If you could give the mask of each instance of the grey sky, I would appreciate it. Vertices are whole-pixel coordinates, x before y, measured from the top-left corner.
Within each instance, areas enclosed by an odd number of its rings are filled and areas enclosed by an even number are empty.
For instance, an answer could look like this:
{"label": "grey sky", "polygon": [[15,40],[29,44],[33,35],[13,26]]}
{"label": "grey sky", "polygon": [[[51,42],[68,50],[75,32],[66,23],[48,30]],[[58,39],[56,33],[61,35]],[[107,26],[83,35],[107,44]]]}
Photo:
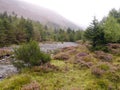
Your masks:
{"label": "grey sky", "polygon": [[70,20],[76,24],[81,26],[84,27],[88,26],[95,15],[96,17],[96,18],[100,20],[105,16],[107,16],[108,12],[113,8],[119,9],[120,7],[120,0],[22,0],[24,1],[38,5],[44,7],[48,8],[58,13],[66,18]]}

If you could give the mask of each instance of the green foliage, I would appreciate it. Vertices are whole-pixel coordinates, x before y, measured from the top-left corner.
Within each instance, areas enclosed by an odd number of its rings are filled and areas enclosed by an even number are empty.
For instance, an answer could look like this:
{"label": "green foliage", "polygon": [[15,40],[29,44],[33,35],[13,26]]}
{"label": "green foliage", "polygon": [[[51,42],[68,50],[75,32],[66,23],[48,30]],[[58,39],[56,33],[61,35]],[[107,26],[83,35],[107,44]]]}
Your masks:
{"label": "green foliage", "polygon": [[117,19],[118,18],[120,18],[120,11],[118,9],[118,11],[114,8],[109,12],[109,16],[111,16]]}
{"label": "green foliage", "polygon": [[100,89],[103,90],[108,90],[109,84],[110,83],[106,80],[98,80],[97,83],[98,84]]}
{"label": "green foliage", "polygon": [[100,77],[103,75],[103,70],[99,69],[101,68],[94,67],[91,69],[91,73],[94,75],[99,78]]}
{"label": "green foliage", "polygon": [[60,42],[67,41],[74,42],[75,41],[84,39],[83,38],[83,31],[81,30],[76,31],[69,28],[66,30],[66,31],[62,29],[58,30],[54,30],[54,34],[55,32],[54,36],[54,40],[57,41],[62,41]]}
{"label": "green foliage", "polygon": [[[64,50],[63,50],[60,52],[58,54],[62,52],[63,53],[70,55],[69,59],[66,61],[52,60],[51,62],[44,64],[40,66],[36,66],[29,68],[23,68],[21,72],[15,76],[5,79],[4,80],[0,82],[0,90],[21,90],[21,88],[23,89],[24,87],[30,89],[29,87],[31,86],[31,88],[35,86],[36,86],[36,84],[30,84],[35,81],[37,82],[37,87],[40,85],[40,89],[43,90],[69,90],[73,89],[74,90],[78,89],[89,90],[119,90],[120,88],[120,73],[119,71],[120,69],[118,60],[120,59],[119,56],[114,56],[114,60],[111,62],[103,62],[99,60],[101,59],[96,58],[95,54],[97,55],[101,55],[103,53],[98,53],[98,54],[89,51],[85,46],[86,45],[80,45],[80,46]],[[90,68],[81,68],[81,64],[83,67],[84,62],[90,65]],[[87,58],[84,55],[77,58],[76,57],[79,53],[87,53]],[[78,51],[72,54],[69,53],[69,51],[74,50],[74,49]],[[83,62],[79,62],[75,63],[74,61],[78,61],[76,60],[80,60]],[[108,53],[104,55],[107,56]],[[83,57],[84,60],[82,60],[82,57]],[[25,81],[23,80],[26,80],[26,83]],[[19,78],[20,80],[17,79]],[[26,78],[27,78],[27,80],[25,79]],[[87,60],[85,60],[86,58]],[[29,81],[30,79],[30,83]]]}
{"label": "green foliage", "polygon": [[104,25],[104,29],[105,37],[107,42],[118,42],[120,39],[120,26],[117,22],[117,20],[113,17],[108,17]]}
{"label": "green foliage", "polygon": [[13,13],[12,15],[8,15],[7,12],[2,13],[4,14],[0,14],[0,46],[2,46],[2,47],[7,45],[16,44],[24,43],[28,42],[32,39],[38,41],[60,41],[62,42],[67,41],[71,41],[73,42],[77,40],[81,40],[83,37],[83,31],[80,30],[76,31],[69,28],[65,30],[66,29],[59,29],[51,28],[46,25],[46,26],[41,25],[39,22],[35,22],[28,19],[23,18],[25,17],[17,18],[17,15]]}
{"label": "green foliage", "polygon": [[93,24],[89,26],[85,32],[84,37],[85,35],[86,39],[90,40],[92,43],[92,45],[94,48],[98,45],[105,44],[105,41],[103,29],[96,18],[95,17],[92,23]]}
{"label": "green foliage", "polygon": [[98,67],[102,70],[106,71],[110,69],[110,67],[106,64],[100,64]]}
{"label": "green foliage", "polygon": [[31,82],[31,77],[29,75],[23,74],[22,75],[14,76],[14,79],[9,79],[9,81],[5,81],[0,84],[0,88],[1,86],[2,88],[1,87],[0,90],[20,90],[20,89],[22,86]]}
{"label": "green foliage", "polygon": [[100,50],[105,52],[109,52],[109,50],[107,46],[103,45],[98,45],[95,47],[90,48],[91,51],[95,51],[98,50],[99,51]]}
{"label": "green foliage", "polygon": [[46,62],[50,61],[51,57],[50,59],[50,56],[40,51],[40,48],[37,42],[33,41],[30,41],[29,43],[22,45],[14,51],[16,59],[21,61],[21,63],[24,63],[28,65],[28,66],[32,66],[39,65],[42,63],[46,63]]}
{"label": "green foliage", "polygon": [[120,74],[117,72],[109,72],[108,75],[108,77],[107,77],[110,81],[114,83],[116,90],[119,88],[120,80]]}
{"label": "green foliage", "polygon": [[16,70],[21,71],[21,69],[25,68],[24,62],[19,61],[15,61],[14,63],[13,61],[13,65],[18,69]]}
{"label": "green foliage", "polygon": [[41,55],[41,61],[42,59],[41,63],[44,63],[42,64],[49,62],[51,59],[50,55],[42,52]]}
{"label": "green foliage", "polygon": [[104,18],[103,19],[102,21],[98,22],[99,21],[94,18],[92,25],[89,26],[85,32],[84,36],[85,36],[87,40],[91,41],[92,45],[92,49],[95,50],[101,50],[109,52],[108,51],[108,50],[106,46],[105,45],[105,44],[112,43],[119,43],[120,41],[120,12],[114,9],[112,9],[109,13],[108,17]]}
{"label": "green foliage", "polygon": [[27,20],[22,17],[18,19],[16,16],[16,15],[13,14],[12,16],[7,14],[7,12],[2,13],[4,14],[0,14],[0,46],[3,46],[13,44],[17,44],[28,41],[32,38],[33,38],[33,32],[34,34],[33,29],[33,25],[31,21],[29,20]]}

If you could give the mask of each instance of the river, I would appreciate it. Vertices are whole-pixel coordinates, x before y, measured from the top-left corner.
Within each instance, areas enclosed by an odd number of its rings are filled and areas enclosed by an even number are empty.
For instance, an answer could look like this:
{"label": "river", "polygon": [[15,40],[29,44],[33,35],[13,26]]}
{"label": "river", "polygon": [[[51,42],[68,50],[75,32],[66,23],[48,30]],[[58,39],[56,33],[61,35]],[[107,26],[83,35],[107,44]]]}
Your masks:
{"label": "river", "polygon": [[[49,52],[53,51],[57,49],[61,49],[61,48],[73,46],[77,46],[79,44],[72,42],[66,42],[62,43],[60,42],[57,42],[53,43],[48,43],[40,44],[40,47],[41,51],[45,52]],[[7,77],[7,76],[11,76],[13,74],[17,73],[17,69],[11,64],[6,64],[0,63],[0,80]],[[0,59],[0,62],[4,62],[5,63],[9,61],[5,58],[4,57],[1,61]]]}
{"label": "river", "polygon": [[52,51],[66,47],[75,46],[79,45],[78,44],[74,42],[66,42],[60,43],[62,42],[57,42],[55,43],[50,43],[40,44],[40,47],[41,51],[46,52]]}

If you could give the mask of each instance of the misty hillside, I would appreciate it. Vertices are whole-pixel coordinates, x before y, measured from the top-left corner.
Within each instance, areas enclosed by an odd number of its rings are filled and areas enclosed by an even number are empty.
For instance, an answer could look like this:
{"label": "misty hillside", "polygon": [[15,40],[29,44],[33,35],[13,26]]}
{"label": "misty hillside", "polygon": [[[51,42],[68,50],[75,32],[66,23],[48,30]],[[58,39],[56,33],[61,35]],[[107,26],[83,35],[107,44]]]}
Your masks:
{"label": "misty hillside", "polygon": [[38,7],[28,3],[16,0],[0,0],[0,12],[2,12],[6,11],[11,14],[13,11],[18,15],[20,16],[24,16],[25,18],[29,18],[33,20],[41,22],[43,25],[47,25],[51,27],[58,28],[67,28],[69,27],[73,29],[77,29],[81,28],[79,27],[63,17],[54,12],[42,7]]}

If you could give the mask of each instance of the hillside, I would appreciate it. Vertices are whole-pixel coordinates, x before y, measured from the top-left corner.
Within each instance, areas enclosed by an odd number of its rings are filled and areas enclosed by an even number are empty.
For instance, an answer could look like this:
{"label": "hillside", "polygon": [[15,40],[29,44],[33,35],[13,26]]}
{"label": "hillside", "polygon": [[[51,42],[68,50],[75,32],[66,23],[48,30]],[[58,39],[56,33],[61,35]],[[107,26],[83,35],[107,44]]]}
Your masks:
{"label": "hillside", "polygon": [[26,17],[24,18],[29,18],[33,20],[41,22],[43,25],[47,25],[51,27],[58,28],[67,28],[69,27],[73,29],[77,29],[81,28],[79,27],[73,23],[63,17],[56,13],[52,11],[42,7],[35,6],[31,4],[24,2],[16,0],[0,0],[0,12],[2,12],[6,11],[10,13],[10,14],[14,11],[17,15],[22,16]]}

